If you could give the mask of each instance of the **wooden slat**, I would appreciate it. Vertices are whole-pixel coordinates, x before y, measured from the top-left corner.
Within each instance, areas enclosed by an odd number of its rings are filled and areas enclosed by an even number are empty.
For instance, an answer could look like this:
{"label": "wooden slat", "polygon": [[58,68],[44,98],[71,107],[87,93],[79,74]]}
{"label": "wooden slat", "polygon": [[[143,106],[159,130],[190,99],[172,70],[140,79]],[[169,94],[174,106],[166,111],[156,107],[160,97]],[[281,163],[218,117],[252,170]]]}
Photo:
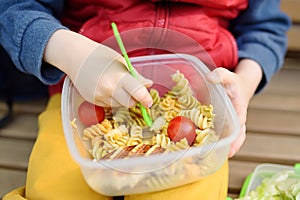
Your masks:
{"label": "wooden slat", "polygon": [[33,141],[21,140],[10,139],[4,138],[0,138],[0,167],[20,169],[27,169],[29,157],[34,143]]}
{"label": "wooden slat", "polygon": [[1,199],[4,195],[13,190],[24,185],[25,185],[26,175],[26,171],[14,170],[6,169],[2,169],[0,168],[0,190],[0,197]]}
{"label": "wooden slat", "polygon": [[288,39],[288,50],[291,51],[300,51],[300,42],[299,38],[300,32],[300,25],[296,24],[298,25],[293,25],[287,33]]}
{"label": "wooden slat", "polygon": [[277,135],[273,135],[258,133],[248,133],[247,138],[244,144],[240,150],[235,156],[234,159],[243,161],[244,160],[256,162],[268,162],[275,163],[288,164],[292,165],[295,163],[300,162],[300,137],[294,136]]}
{"label": "wooden slat", "polygon": [[295,112],[296,111],[300,111],[300,92],[299,88],[300,84],[300,60],[291,59],[287,59],[287,61],[285,65],[278,73],[274,75],[270,82],[262,92],[254,96],[251,101],[249,106],[250,110],[252,108],[259,109],[282,110]]}
{"label": "wooden slat", "polygon": [[289,15],[294,22],[300,22],[300,14],[299,12],[300,8],[300,4],[299,0],[282,0],[281,3],[281,7],[282,11]]}
{"label": "wooden slat", "polygon": [[284,61],[283,69],[293,69],[300,70],[300,57],[298,58],[292,58],[286,57]]}
{"label": "wooden slat", "polygon": [[[300,70],[298,69],[282,69],[279,73],[275,74],[271,80],[270,84],[266,86],[266,87],[263,91],[264,93],[280,95],[285,96],[300,96],[300,88],[299,90],[300,84]],[[286,103],[284,102],[283,102],[281,103]]]}
{"label": "wooden slat", "polygon": [[1,129],[0,130],[0,136],[5,137],[19,138],[30,139],[34,140],[36,137],[38,129],[37,120],[37,116],[39,115],[32,113],[14,113],[14,115],[12,119],[6,126]]}
{"label": "wooden slat", "polygon": [[260,164],[261,163],[242,161],[234,160],[230,160],[229,163],[229,192],[233,193],[237,193],[239,194],[241,188],[247,176],[254,170],[256,166]]}
{"label": "wooden slat", "polygon": [[250,109],[254,108],[255,109],[260,109],[267,110],[265,109],[272,110],[283,111],[300,112],[300,96],[285,96],[273,94],[263,93],[265,94],[260,94],[254,97],[251,101],[249,107]]}
{"label": "wooden slat", "polygon": [[300,24],[299,26],[300,20],[300,11],[299,13],[300,8],[300,4],[299,0],[282,0],[281,3],[281,7],[282,11],[286,13],[291,19],[293,23],[292,27],[291,28],[288,32],[287,34],[288,38],[288,50],[291,51],[300,51],[300,43],[299,39],[300,31]]}
{"label": "wooden slat", "polygon": [[[14,112],[18,112],[33,113],[38,114],[42,112],[45,108],[47,103],[47,99],[45,98],[36,100],[28,101],[21,101],[13,102],[13,108]],[[0,112],[6,110],[6,106],[4,102],[0,102]]]}
{"label": "wooden slat", "polygon": [[300,136],[300,112],[296,112],[281,110],[258,109],[249,109],[248,112],[247,121],[246,126],[247,124],[247,130],[253,132],[262,132],[274,134],[281,134],[290,135],[288,134],[296,135]]}
{"label": "wooden slat", "polygon": [[248,112],[247,121],[247,127],[248,131],[261,132],[267,133],[288,134],[300,135],[300,88],[299,90],[300,82],[300,68],[294,68],[298,64],[294,60],[290,60],[290,62],[286,64],[291,67],[286,67],[282,69],[279,73],[274,76],[270,83],[262,93],[257,95],[251,100]]}

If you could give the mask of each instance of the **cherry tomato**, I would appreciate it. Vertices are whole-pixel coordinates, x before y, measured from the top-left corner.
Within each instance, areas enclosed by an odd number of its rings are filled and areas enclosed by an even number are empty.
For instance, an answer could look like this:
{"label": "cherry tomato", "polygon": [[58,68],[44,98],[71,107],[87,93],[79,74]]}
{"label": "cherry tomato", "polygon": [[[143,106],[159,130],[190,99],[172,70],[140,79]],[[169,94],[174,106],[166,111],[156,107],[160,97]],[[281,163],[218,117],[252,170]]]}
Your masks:
{"label": "cherry tomato", "polygon": [[175,142],[179,142],[181,139],[186,138],[188,142],[189,145],[191,145],[195,139],[196,135],[196,128],[194,124],[189,118],[182,116],[177,116],[170,121],[167,131],[169,136],[171,140]]}
{"label": "cherry tomato", "polygon": [[99,123],[100,123],[104,120],[105,116],[105,111],[103,107],[99,106],[93,104],[88,102],[89,101],[85,101],[81,103],[78,109],[78,115],[80,120],[84,125],[89,126]]}

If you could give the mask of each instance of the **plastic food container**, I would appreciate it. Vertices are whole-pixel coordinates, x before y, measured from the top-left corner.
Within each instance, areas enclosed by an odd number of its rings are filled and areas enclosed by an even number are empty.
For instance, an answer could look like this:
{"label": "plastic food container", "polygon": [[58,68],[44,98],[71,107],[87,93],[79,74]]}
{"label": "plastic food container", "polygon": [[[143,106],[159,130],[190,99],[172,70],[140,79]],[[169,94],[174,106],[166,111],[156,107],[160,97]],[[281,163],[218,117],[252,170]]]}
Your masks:
{"label": "plastic food container", "polygon": [[269,178],[276,174],[280,174],[282,172],[291,171],[293,175],[293,178],[296,178],[300,180],[300,163],[295,165],[294,167],[290,166],[275,164],[268,163],[264,163],[257,166],[253,172],[246,179],[243,185],[241,192],[240,197],[244,197],[250,194],[250,192],[255,190],[256,188],[262,184],[262,182],[265,178]]}
{"label": "plastic food container", "polygon": [[201,146],[173,152],[161,154],[123,159],[105,160],[96,161],[92,159],[88,151],[90,147],[82,138],[82,132],[85,127],[81,124],[79,120],[76,120],[77,129],[74,129],[70,122],[74,119],[78,119],[77,111],[78,107],[83,100],[68,78],[65,81],[62,96],[62,115],[64,132],[67,144],[72,157],[77,162],[88,185],[97,192],[106,195],[113,196],[151,192],[172,188],[199,180],[204,177],[213,173],[219,169],[224,163],[228,156],[230,145],[238,135],[239,131],[239,123],[233,107],[224,89],[220,84],[216,85],[209,84],[204,77],[209,71],[207,67],[199,60],[193,56],[182,54],[167,54],[165,55],[159,55],[136,57],[131,59],[133,65],[140,74],[154,81],[153,87],[159,90],[161,94],[171,89],[174,83],[171,79],[171,74],[174,74],[178,70],[186,76],[195,95],[202,104],[212,104],[214,109],[215,117],[214,129],[219,140],[216,142]]}

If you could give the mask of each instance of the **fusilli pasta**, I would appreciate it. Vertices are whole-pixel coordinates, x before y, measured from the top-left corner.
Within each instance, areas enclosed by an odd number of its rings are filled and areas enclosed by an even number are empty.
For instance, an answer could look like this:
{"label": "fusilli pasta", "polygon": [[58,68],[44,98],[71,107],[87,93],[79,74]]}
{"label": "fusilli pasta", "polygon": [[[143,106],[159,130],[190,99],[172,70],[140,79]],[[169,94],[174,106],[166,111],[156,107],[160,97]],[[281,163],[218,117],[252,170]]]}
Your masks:
{"label": "fusilli pasta", "polygon": [[[151,89],[150,94],[153,100],[153,104],[151,108],[147,110],[151,117],[154,121],[151,127],[147,127],[138,105],[131,108],[119,107],[121,108],[114,108],[113,113],[111,110],[112,116],[108,117],[101,123],[93,125],[84,129],[83,134],[83,139],[91,141],[92,148],[90,152],[95,159],[120,158],[124,156],[143,155],[148,155],[159,152],[163,149],[168,152],[191,148],[186,138],[184,138],[178,142],[172,142],[168,135],[168,125],[171,120],[177,116],[183,116],[191,119],[196,126],[196,138],[192,145],[197,146],[216,141],[218,139],[213,129],[214,115],[212,105],[203,105],[194,97],[188,81],[183,74],[178,71],[170,77],[175,82],[175,86],[161,97],[156,89]],[[154,133],[154,136],[151,135],[149,139],[143,137],[143,134],[149,134],[150,132]],[[73,123],[75,128],[75,120]]]}

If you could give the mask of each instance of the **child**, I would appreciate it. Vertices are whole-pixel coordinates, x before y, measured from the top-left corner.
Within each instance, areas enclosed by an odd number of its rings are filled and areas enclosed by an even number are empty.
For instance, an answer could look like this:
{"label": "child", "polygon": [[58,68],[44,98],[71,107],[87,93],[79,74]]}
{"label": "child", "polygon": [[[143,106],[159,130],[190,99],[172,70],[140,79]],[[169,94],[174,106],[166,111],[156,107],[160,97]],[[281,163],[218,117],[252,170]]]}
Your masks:
{"label": "child", "polygon": [[[117,22],[120,32],[147,27],[163,28],[176,31],[191,38],[205,49],[218,67],[206,76],[210,82],[223,84],[236,110],[240,120],[241,126],[240,136],[232,145],[229,157],[234,156],[245,140],[245,127],[247,108],[251,97],[262,89],[268,82],[273,74],[281,67],[286,49],[286,38],[285,33],[289,27],[289,18],[279,11],[280,0],[228,0],[216,1],[212,0],[150,1],[135,0],[125,1],[91,0],[86,1],[76,0],[47,0],[34,1],[26,0],[20,1],[2,0],[0,4],[0,43],[6,50],[19,70],[33,74],[46,84],[54,84],[60,81],[65,74],[69,76],[83,97],[89,101],[102,106],[112,105],[116,106],[120,105],[131,106],[138,102],[147,107],[151,106],[152,100],[146,89],[152,82],[142,77],[138,80],[134,79],[126,70],[123,58],[116,51],[101,43],[112,35],[110,23]],[[60,114],[60,94],[52,94],[48,106],[39,118],[39,134],[30,158],[26,186],[5,195],[4,200],[17,199],[112,199],[93,191],[88,187],[81,176],[79,168],[70,157],[63,137]],[[227,194],[228,168],[227,161],[219,171],[197,182],[168,190],[146,194],[124,196],[126,199],[180,199],[182,195],[187,199],[225,199]],[[156,51],[146,49],[136,54],[151,54]],[[145,41],[138,35],[131,40]]]}

